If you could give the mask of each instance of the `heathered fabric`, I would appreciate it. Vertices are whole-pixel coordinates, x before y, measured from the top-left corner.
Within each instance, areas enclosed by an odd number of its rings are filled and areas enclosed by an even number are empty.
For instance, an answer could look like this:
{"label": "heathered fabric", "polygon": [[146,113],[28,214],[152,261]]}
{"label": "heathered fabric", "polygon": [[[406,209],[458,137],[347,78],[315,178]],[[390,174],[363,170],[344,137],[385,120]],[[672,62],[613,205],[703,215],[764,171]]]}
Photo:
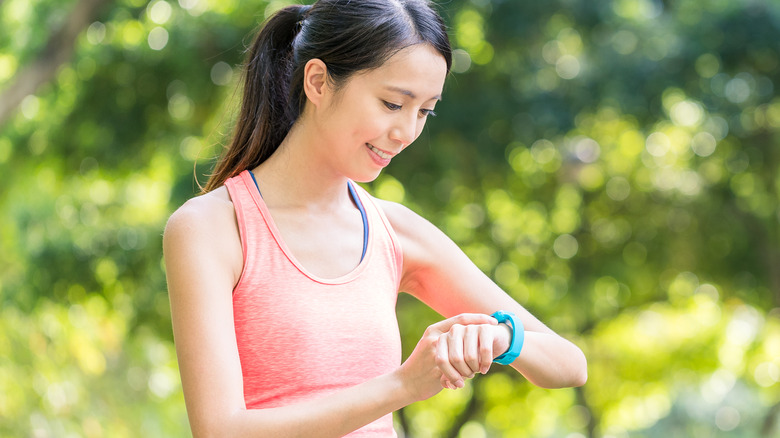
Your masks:
{"label": "heathered fabric", "polygon": [[[393,370],[401,364],[401,344],[395,312],[397,294],[402,266],[402,253],[396,236],[383,213],[363,189],[354,185],[367,214],[369,228],[368,247],[365,257],[353,271],[339,278],[323,279],[312,274],[299,264],[283,241],[248,171],[225,182],[235,208],[244,256],[244,270],[233,294],[234,324],[243,377],[245,403],[248,409],[271,408],[325,396],[329,393],[355,385]],[[348,435],[350,437],[395,437],[390,414]]]}

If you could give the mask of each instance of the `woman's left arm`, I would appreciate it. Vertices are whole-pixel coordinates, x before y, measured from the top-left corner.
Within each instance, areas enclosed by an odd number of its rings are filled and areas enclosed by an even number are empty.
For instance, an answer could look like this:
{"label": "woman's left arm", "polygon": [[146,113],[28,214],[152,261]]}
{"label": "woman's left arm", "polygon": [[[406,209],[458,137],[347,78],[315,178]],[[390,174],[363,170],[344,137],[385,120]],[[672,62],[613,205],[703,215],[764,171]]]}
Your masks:
{"label": "woman's left arm", "polygon": [[[575,345],[554,332],[514,300],[479,269],[463,252],[458,246],[434,225],[402,205],[386,201],[378,200],[387,217],[401,242],[404,260],[401,290],[416,297],[447,318],[462,313],[480,313],[491,314],[498,310],[513,312],[521,319],[525,329],[525,339],[521,353],[511,365],[535,385],[546,388],[582,386],[587,381],[587,363],[583,352]],[[497,330],[495,345],[509,346],[508,336]],[[500,355],[504,351],[493,351],[493,357]]]}

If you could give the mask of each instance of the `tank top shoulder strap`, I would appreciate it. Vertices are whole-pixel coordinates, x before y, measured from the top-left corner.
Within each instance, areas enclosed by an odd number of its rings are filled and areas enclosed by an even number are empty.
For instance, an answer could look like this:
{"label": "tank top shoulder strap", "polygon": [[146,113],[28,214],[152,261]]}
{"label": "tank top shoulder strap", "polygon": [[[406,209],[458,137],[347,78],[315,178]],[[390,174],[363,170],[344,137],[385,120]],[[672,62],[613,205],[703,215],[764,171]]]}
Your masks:
{"label": "tank top shoulder strap", "polygon": [[[248,242],[255,240],[257,230],[248,224],[258,223],[263,221],[262,216],[255,204],[254,193],[255,189],[249,171],[245,170],[239,174],[226,180],[224,184],[229,194],[234,207],[242,248],[244,265],[246,265],[247,261],[249,247]],[[244,276],[242,272],[242,277],[237,284],[241,284]]]}
{"label": "tank top shoulder strap", "polygon": [[377,219],[371,222],[375,229],[371,231],[373,236],[378,237],[382,235],[387,236],[386,239],[394,256],[394,268],[399,284],[403,266],[403,251],[399,240],[392,226],[383,211],[374,198],[363,188],[350,180],[351,187],[354,187],[355,191],[363,205],[369,217],[372,216]]}

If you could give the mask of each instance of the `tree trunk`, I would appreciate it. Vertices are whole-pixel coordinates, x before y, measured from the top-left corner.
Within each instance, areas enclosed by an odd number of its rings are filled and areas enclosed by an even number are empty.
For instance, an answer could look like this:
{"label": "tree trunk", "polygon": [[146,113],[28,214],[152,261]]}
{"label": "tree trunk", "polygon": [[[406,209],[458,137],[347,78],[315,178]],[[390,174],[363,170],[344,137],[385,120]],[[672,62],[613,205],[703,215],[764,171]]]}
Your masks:
{"label": "tree trunk", "polygon": [[19,69],[0,95],[0,126],[4,125],[26,96],[33,94],[43,84],[52,80],[55,76],[60,66],[69,60],[73,52],[76,39],[81,32],[97,15],[99,8],[112,0],[80,0],[61,27],[53,32],[41,52],[28,64]]}

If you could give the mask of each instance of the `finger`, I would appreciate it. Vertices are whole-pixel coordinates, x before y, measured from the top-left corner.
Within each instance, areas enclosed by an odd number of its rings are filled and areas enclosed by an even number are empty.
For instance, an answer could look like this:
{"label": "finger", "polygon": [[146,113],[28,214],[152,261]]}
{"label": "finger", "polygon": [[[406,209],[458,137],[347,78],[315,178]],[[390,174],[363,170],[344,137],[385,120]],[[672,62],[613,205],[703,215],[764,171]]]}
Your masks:
{"label": "finger", "polygon": [[467,328],[459,324],[455,324],[447,333],[441,336],[446,338],[448,347],[449,362],[458,372],[462,376],[469,379],[474,374],[464,359],[464,336]]}
{"label": "finger", "polygon": [[480,372],[485,375],[489,370],[493,360],[493,340],[495,336],[494,330],[482,330],[479,334],[479,356]]}
{"label": "finger", "polygon": [[466,325],[475,324],[489,324],[494,325],[498,324],[496,319],[486,314],[470,313],[463,313],[441,321],[430,326],[429,329],[434,329],[441,333],[449,331],[452,326],[456,324]]}
{"label": "finger", "polygon": [[444,388],[451,389],[457,389],[443,374],[440,378],[440,382],[442,387]]}
{"label": "finger", "polygon": [[462,375],[450,364],[447,339],[447,334],[442,334],[439,338],[437,342],[436,359],[436,363],[443,376],[451,382],[455,387],[462,387],[464,386]]}
{"label": "finger", "polygon": [[470,372],[470,377],[477,373],[481,372],[480,361],[481,357],[479,352],[480,344],[480,339],[481,333],[486,332],[492,326],[476,325],[465,326],[465,332],[462,345],[463,351],[463,358],[465,363],[468,367]]}

